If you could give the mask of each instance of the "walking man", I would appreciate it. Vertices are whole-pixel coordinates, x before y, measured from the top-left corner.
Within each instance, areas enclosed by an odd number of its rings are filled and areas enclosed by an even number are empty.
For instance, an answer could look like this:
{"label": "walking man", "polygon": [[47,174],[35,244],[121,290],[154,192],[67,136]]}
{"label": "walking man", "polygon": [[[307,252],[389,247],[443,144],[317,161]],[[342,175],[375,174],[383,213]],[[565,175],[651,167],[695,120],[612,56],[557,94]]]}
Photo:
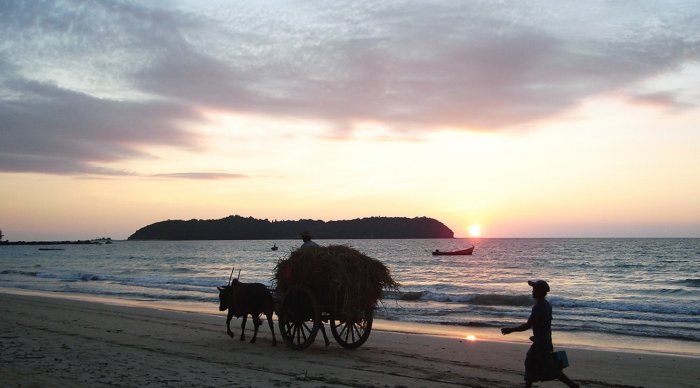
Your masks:
{"label": "walking man", "polygon": [[527,281],[532,288],[532,296],[536,302],[526,323],[516,327],[501,329],[502,334],[506,335],[515,332],[520,332],[532,329],[533,333],[531,346],[527,353],[525,361],[525,377],[526,387],[531,387],[533,382],[558,379],[570,387],[579,387],[579,385],[568,378],[563,372],[560,366],[556,365],[551,354],[553,350],[551,325],[552,315],[552,307],[546,299],[546,295],[551,289],[545,280]]}

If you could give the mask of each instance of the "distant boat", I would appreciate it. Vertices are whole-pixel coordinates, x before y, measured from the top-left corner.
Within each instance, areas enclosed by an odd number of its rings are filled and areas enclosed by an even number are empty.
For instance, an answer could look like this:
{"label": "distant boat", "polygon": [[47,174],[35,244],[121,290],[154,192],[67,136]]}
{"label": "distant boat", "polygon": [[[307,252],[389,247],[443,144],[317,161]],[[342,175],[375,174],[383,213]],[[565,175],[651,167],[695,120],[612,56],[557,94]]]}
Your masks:
{"label": "distant boat", "polygon": [[272,248],[271,246],[271,250],[273,251],[277,251],[278,249],[278,248],[275,243]]}
{"label": "distant boat", "polygon": [[474,246],[472,246],[466,249],[455,251],[441,251],[437,249],[436,250],[432,252],[432,255],[438,256],[443,255],[472,255],[474,248]]}

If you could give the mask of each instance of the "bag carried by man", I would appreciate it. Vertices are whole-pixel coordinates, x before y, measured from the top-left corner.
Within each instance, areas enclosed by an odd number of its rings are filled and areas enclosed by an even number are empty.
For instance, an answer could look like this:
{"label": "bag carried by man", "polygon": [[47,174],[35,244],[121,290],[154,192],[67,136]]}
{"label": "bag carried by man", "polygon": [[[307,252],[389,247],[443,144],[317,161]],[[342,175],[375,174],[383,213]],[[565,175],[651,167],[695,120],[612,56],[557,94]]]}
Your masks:
{"label": "bag carried by man", "polygon": [[553,358],[556,365],[561,369],[563,369],[569,366],[569,363],[567,355],[565,351],[554,351],[556,352],[552,352],[552,358]]}

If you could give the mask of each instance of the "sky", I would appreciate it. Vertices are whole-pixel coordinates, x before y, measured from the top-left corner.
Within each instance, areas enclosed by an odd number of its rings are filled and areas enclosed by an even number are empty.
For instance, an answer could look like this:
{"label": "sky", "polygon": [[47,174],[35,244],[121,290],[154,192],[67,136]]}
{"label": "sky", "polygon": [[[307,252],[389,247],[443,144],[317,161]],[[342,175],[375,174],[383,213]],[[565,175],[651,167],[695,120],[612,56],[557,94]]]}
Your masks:
{"label": "sky", "polygon": [[123,239],[145,225],[168,219],[219,219],[233,214],[271,220],[341,220],[375,216],[436,218],[452,229],[457,237],[469,237],[478,225],[481,237],[700,237],[700,4],[696,1],[243,1],[174,0],[152,1],[2,1],[0,7],[0,229],[8,240]]}

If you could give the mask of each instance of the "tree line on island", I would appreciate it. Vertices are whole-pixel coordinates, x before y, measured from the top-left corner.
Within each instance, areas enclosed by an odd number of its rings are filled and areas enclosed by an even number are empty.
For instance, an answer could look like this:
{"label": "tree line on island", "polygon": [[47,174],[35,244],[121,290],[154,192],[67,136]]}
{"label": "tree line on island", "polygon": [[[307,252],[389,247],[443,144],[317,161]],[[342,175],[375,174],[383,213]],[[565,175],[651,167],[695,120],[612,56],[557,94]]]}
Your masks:
{"label": "tree line on island", "polygon": [[420,238],[454,238],[454,232],[441,222],[432,218],[424,217],[409,218],[405,217],[377,217],[361,218],[350,220],[328,221],[304,219],[295,221],[287,220],[279,221],[234,215],[215,220],[170,220],[162,221],[143,227],[128,237],[128,240],[253,240],[298,239],[301,231],[310,231],[316,239],[397,239]]}

